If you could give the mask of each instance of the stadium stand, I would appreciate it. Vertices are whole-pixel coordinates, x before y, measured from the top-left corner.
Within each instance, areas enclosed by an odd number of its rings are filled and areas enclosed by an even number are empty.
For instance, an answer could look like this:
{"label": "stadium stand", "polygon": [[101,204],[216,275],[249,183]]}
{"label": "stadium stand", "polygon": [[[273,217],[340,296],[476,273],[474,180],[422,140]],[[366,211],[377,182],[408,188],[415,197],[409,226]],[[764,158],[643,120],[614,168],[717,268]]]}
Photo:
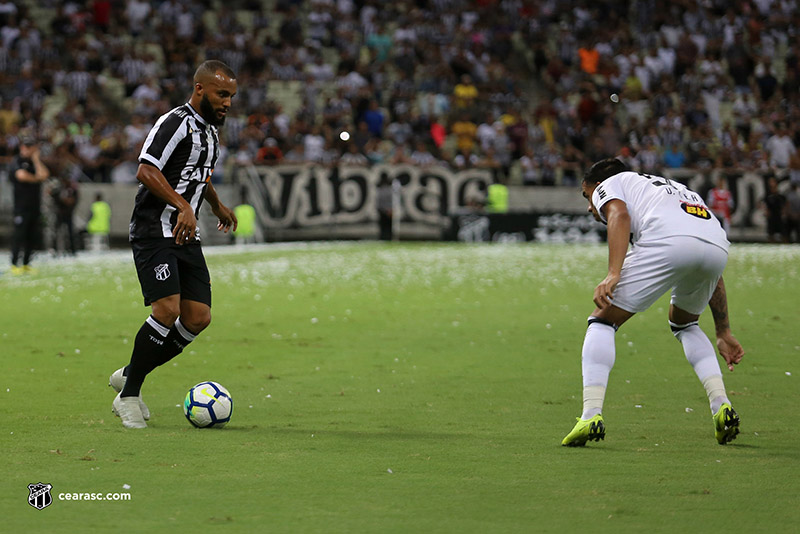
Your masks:
{"label": "stadium stand", "polygon": [[[42,139],[44,155],[60,173],[65,166],[81,181],[127,181],[141,141],[130,126],[136,114],[148,126],[163,112],[187,100],[193,67],[205,58],[223,59],[239,73],[240,93],[224,130],[228,168],[252,163],[268,137],[276,140],[283,154],[290,154],[312,134],[324,137],[325,161],[334,164],[347,148],[340,131],[355,135],[375,100],[384,118],[383,133],[400,123],[410,124],[414,142],[402,150],[410,154],[421,140],[442,167],[469,167],[490,159],[510,186],[572,185],[591,161],[616,154],[641,171],[659,172],[678,161],[684,170],[731,175],[747,171],[787,178],[800,138],[800,7],[792,0],[621,1],[501,0],[246,0],[225,2],[217,0],[69,0],[0,2],[0,166],[7,164],[23,133]],[[466,118],[481,136],[467,154],[459,153],[453,127]],[[347,100],[348,113],[334,125],[323,118],[327,102],[338,95]],[[383,135],[369,146],[382,153],[370,160],[388,161],[398,152],[393,137]],[[5,182],[0,182],[0,210],[3,202]],[[219,173],[231,181],[235,172]]]}

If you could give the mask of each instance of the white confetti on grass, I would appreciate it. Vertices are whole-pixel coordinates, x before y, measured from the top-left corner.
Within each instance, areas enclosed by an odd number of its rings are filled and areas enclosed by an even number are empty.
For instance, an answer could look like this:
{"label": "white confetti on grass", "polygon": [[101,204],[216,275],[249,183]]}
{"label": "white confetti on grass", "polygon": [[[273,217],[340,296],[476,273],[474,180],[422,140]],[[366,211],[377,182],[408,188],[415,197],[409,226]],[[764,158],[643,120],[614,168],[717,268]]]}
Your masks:
{"label": "white confetti on grass", "polygon": [[[243,280],[255,286],[270,287],[290,286],[290,280],[302,281],[313,277],[315,283],[360,282],[366,287],[378,287],[381,282],[388,282],[397,287],[430,283],[433,277],[444,282],[443,286],[455,289],[479,280],[491,280],[494,285],[511,281],[533,284],[542,282],[540,289],[546,292],[547,286],[569,286],[578,284],[591,289],[599,280],[574,267],[574,258],[579,254],[583,262],[604,262],[608,258],[605,244],[510,245],[492,244],[465,246],[461,244],[387,248],[376,248],[373,243],[335,242],[307,242],[251,245],[239,249],[227,246],[206,246],[203,251],[213,264],[232,264],[228,269],[214,269],[215,283],[239,288]],[[97,277],[120,283],[119,269],[131,267],[130,250],[121,249],[100,254],[82,253],[75,258],[59,259],[40,258],[40,274],[31,278],[20,277],[3,281],[8,288],[23,287],[62,293],[58,288],[79,286],[86,278],[87,268]],[[745,270],[757,266],[774,266],[774,269],[759,269],[752,274],[763,284],[777,284],[781,287],[795,287],[800,275],[800,251],[794,247],[737,244],[731,248],[729,264]],[[245,256],[246,267],[242,268],[242,259],[234,256]],[[732,279],[729,283],[732,287],[742,282]],[[372,279],[376,272],[381,280]],[[498,265],[504,268],[498,274]]]}

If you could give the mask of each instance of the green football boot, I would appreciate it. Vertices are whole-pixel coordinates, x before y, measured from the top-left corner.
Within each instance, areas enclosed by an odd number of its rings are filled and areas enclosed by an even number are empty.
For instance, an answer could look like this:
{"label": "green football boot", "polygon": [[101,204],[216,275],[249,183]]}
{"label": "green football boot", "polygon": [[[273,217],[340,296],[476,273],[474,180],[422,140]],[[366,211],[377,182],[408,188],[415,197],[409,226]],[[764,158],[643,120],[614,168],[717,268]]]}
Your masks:
{"label": "green football boot", "polygon": [[740,431],[739,426],[740,420],[738,415],[729,403],[723,403],[717,412],[713,417],[715,428],[715,436],[718,443],[724,445],[734,440]]}
{"label": "green football boot", "polygon": [[603,415],[599,414],[588,420],[577,419],[577,423],[572,430],[562,441],[562,446],[585,446],[587,441],[598,441],[604,439],[605,435],[605,429]]}

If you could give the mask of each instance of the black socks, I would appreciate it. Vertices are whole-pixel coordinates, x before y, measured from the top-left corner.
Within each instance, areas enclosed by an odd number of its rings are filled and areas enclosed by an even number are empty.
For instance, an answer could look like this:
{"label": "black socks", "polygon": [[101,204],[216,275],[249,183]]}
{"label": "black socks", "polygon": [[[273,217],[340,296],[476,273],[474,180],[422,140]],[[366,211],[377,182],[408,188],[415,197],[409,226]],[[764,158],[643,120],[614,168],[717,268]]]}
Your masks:
{"label": "black socks", "polygon": [[140,329],[136,336],[130,363],[123,372],[127,377],[126,383],[120,395],[122,397],[139,396],[141,387],[147,375],[157,367],[167,362],[182,352],[186,345],[195,339],[196,335],[190,332],[183,326],[178,318],[172,328],[167,327],[150,315]]}

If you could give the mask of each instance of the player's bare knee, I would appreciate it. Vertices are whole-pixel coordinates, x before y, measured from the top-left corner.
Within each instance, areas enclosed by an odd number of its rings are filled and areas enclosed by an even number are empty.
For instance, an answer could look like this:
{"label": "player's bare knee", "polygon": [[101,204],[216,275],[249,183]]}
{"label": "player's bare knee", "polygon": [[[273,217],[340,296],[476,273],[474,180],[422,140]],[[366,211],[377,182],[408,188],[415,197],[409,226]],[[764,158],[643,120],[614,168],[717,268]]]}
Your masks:
{"label": "player's bare knee", "polygon": [[181,316],[181,322],[189,331],[195,334],[198,334],[209,326],[211,321],[211,316],[210,311],[205,313],[194,314],[188,317],[184,316]]}
{"label": "player's bare knee", "polygon": [[178,306],[162,305],[158,306],[154,305],[152,312],[153,317],[162,324],[171,328],[179,316],[180,314],[180,310]]}

